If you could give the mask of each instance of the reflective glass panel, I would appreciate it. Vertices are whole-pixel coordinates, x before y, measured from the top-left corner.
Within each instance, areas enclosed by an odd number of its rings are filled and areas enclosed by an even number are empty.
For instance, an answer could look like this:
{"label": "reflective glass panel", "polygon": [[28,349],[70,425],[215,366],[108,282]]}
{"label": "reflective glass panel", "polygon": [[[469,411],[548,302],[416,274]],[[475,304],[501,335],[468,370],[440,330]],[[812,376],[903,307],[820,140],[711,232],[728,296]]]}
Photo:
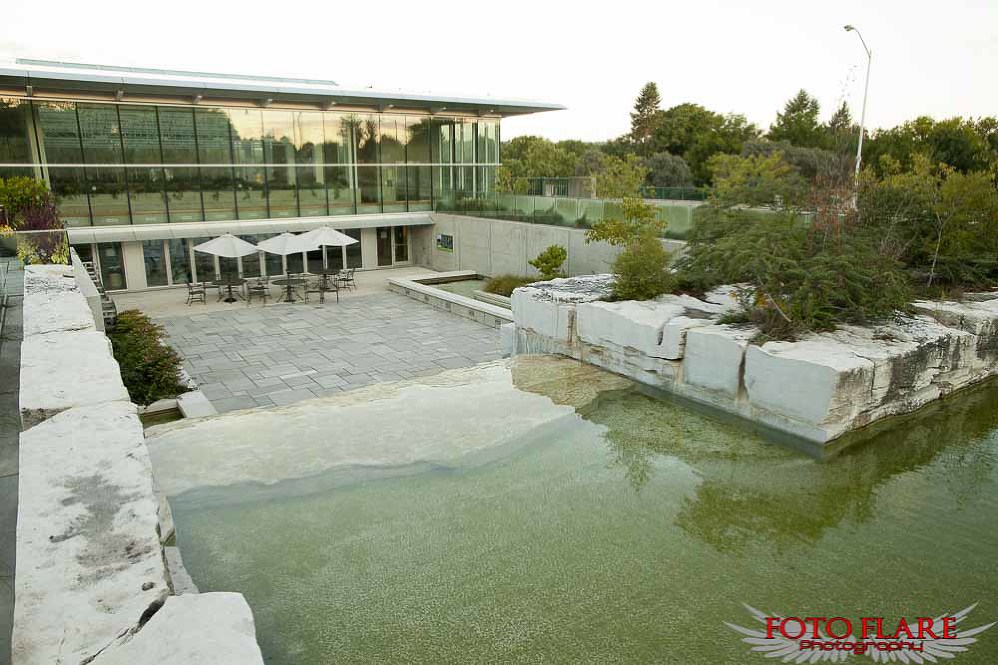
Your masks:
{"label": "reflective glass panel", "polygon": [[94,225],[120,225],[129,223],[129,212],[128,197],[125,188],[125,176],[123,167],[107,166],[109,167],[89,167],[85,170]]}
{"label": "reflective glass panel", "polygon": [[[204,282],[210,282],[217,279],[215,267],[215,256],[194,250],[193,253],[195,265],[196,277],[197,281]],[[208,237],[189,238],[190,245],[192,248],[211,239]]]}
{"label": "reflective glass panel", "polygon": [[353,125],[354,131],[356,162],[360,164],[376,164],[380,162],[378,149],[379,139],[379,124],[377,115],[370,115],[358,114],[349,117],[348,121]]}
{"label": "reflective glass panel", "polygon": [[105,290],[118,290],[125,289],[126,285],[122,254],[121,243],[99,243],[97,246],[102,284]]}
{"label": "reflective glass panel", "polygon": [[165,223],[169,221],[167,214],[167,199],[165,191],[165,181],[162,167],[142,167],[127,169],[128,184],[132,223],[136,224],[157,223]]}
{"label": "reflective glass panel", "polygon": [[262,116],[260,110],[250,109],[225,109],[231,124],[232,144],[235,164],[264,164],[264,150]]}
{"label": "reflective glass panel", "polygon": [[406,167],[401,165],[395,166],[387,165],[380,168],[382,185],[381,189],[383,200],[383,212],[406,212]]}
{"label": "reflective glass panel", "polygon": [[213,221],[232,220],[236,218],[235,196],[233,186],[232,167],[201,167],[200,172],[200,177],[202,193],[202,202],[204,210],[204,217],[206,221]]}
{"label": "reflective glass panel", "polygon": [[324,167],[329,209],[329,214],[335,215],[340,214],[354,214],[356,205],[356,191],[351,185],[354,171],[352,166],[328,166]]}
{"label": "reflective glass panel", "polygon": [[431,119],[426,117],[410,117],[405,118],[406,152],[406,163],[411,164],[431,163],[430,145],[433,125]]}
{"label": "reflective glass panel", "polygon": [[300,165],[314,164],[321,165],[324,161],[324,139],[323,114],[316,112],[294,112],[295,151],[295,162]]}
{"label": "reflective glass panel", "polygon": [[353,132],[356,117],[348,114],[330,113],[323,113],[324,134],[323,153],[323,161],[327,164],[342,164],[352,162]]}
{"label": "reflective glass panel", "polygon": [[30,114],[30,104],[26,101],[10,98],[0,98],[0,163],[32,163],[32,126]]}
{"label": "reflective glass panel", "polygon": [[165,185],[169,214],[171,222],[190,222],[203,221],[200,176],[197,167],[164,167]]}
{"label": "reflective glass panel", "polygon": [[380,158],[382,163],[392,164],[405,162],[405,120],[403,116],[383,115],[380,120]]}
{"label": "reflective glass panel", "polygon": [[[241,257],[242,273],[243,277],[256,277],[261,275],[261,252]],[[241,235],[240,238],[253,244],[257,244],[261,238],[254,235]]]}
{"label": "reflective glass panel", "polygon": [[325,171],[320,163],[306,166],[300,166],[296,167],[297,177],[299,212],[301,216],[327,215],[326,200]]}
{"label": "reflective glass panel", "polygon": [[51,190],[54,194],[61,219],[68,226],[90,226],[90,214],[87,193],[88,186],[86,182],[83,167],[49,167],[48,171]]}
{"label": "reflective glass panel", "polygon": [[412,211],[426,211],[431,209],[432,197],[431,184],[431,166],[408,166],[406,170],[406,178],[408,209]]}
{"label": "reflective glass panel", "polygon": [[160,164],[162,160],[159,132],[157,125],[157,115],[155,107],[143,107],[123,106],[119,108],[122,138],[124,145],[125,162],[129,164]]}
{"label": "reflective glass panel", "polygon": [[159,124],[164,163],[171,164],[197,164],[197,141],[195,135],[195,118],[193,109],[166,107],[159,107]]}
{"label": "reflective glass panel", "polygon": [[359,213],[374,213],[381,212],[381,204],[379,174],[379,169],[375,166],[357,166],[357,173],[359,196],[357,211]]}
{"label": "reflective glass panel", "polygon": [[235,184],[236,202],[239,219],[262,219],[268,216],[264,171],[263,167],[235,167]]}
{"label": "reflective glass panel", "polygon": [[122,151],[121,132],[119,124],[117,108],[112,105],[94,104],[81,104],[77,105],[85,163],[98,165],[119,164],[123,163]]}
{"label": "reflective glass panel", "polygon": [[409,261],[409,231],[408,227],[402,226],[396,226],[393,230],[394,259],[396,263],[405,262]]}
{"label": "reflective glass panel", "polygon": [[81,164],[83,160],[75,103],[33,103],[36,119],[36,128],[41,146],[43,161],[50,164]]}
{"label": "reflective glass panel", "polygon": [[163,240],[148,240],[142,242],[143,255],[147,286],[165,286],[168,282],[167,276],[166,259]]}
{"label": "reflective glass panel", "polygon": [[232,164],[232,143],[230,135],[230,118],[228,113],[221,109],[197,108],[194,113],[197,136],[197,146],[200,163],[205,165],[218,164]]}

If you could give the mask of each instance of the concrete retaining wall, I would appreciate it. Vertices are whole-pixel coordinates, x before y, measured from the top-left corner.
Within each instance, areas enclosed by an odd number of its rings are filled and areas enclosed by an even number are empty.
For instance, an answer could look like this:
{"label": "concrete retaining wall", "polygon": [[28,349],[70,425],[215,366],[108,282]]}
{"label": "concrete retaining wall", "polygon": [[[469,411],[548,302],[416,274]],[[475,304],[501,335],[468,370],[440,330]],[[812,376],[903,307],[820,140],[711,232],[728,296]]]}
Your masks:
{"label": "concrete retaining wall", "polygon": [[[605,243],[585,244],[585,229],[438,213],[432,213],[433,227],[420,229],[413,235],[413,257],[416,262],[437,271],[471,270],[483,275],[494,276],[507,273],[520,275],[535,276],[540,274],[527,263],[551,245],[562,245],[569,253],[563,269],[572,276],[606,272],[620,250]],[[453,251],[447,251],[438,247],[436,239],[440,235],[452,236],[453,240]],[[662,240],[669,251],[680,251],[686,243],[673,240]]]}
{"label": "concrete retaining wall", "polygon": [[97,328],[97,321],[72,266],[30,266],[25,269],[24,336],[22,348],[20,410],[25,430],[20,434],[19,485],[14,624],[12,640],[12,663],[262,663],[249,607],[240,594],[191,594],[176,598],[164,558],[161,507],[155,495],[149,457],[135,405],[130,402],[107,338]]}
{"label": "concrete retaining wall", "polygon": [[812,442],[826,444],[848,432],[888,416],[907,413],[956,390],[998,374],[998,294],[971,302],[916,302],[917,315],[868,328],[845,326],[833,332],[810,335],[796,342],[769,342],[759,346],[751,344],[756,329],[718,324],[718,317],[734,305],[730,287],[721,287],[701,300],[685,296],[665,295],[651,302],[603,302],[610,292],[610,275],[555,280],[515,290],[512,299],[515,328],[507,333],[506,344],[512,353],[553,352],[580,359],[648,384],[705,403]]}
{"label": "concrete retaining wall", "polygon": [[512,322],[512,313],[509,309],[436,288],[431,285],[433,281],[443,281],[449,278],[464,277],[474,277],[476,273],[469,271],[454,271],[446,273],[434,273],[422,278],[417,275],[408,279],[388,278],[388,287],[390,291],[418,300],[432,306],[487,325],[498,327]]}

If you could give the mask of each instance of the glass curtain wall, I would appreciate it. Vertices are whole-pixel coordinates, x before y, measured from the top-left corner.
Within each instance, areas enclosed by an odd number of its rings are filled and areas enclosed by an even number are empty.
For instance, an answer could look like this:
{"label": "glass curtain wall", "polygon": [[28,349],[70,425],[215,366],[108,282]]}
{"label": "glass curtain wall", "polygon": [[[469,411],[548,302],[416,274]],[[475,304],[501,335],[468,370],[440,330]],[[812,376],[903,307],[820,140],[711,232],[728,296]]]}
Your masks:
{"label": "glass curtain wall", "polygon": [[3,96],[0,100],[0,174],[26,174],[48,181],[66,226],[141,224],[264,219],[269,218],[452,209],[457,202],[491,192],[499,156],[499,122],[490,118],[471,119],[398,113],[356,113],[273,109],[38,101]]}

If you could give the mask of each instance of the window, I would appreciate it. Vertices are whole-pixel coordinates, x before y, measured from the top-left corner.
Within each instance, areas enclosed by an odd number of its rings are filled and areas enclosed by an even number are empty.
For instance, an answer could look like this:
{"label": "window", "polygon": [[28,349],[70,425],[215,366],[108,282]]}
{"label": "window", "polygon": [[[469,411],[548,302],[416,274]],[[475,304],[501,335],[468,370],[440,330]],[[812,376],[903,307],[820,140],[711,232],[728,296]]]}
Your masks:
{"label": "window", "polygon": [[395,263],[409,262],[409,238],[408,227],[402,226],[396,226],[393,230],[394,259]]}
{"label": "window", "polygon": [[30,113],[30,104],[26,101],[0,97],[0,163],[32,163],[32,127]]}
{"label": "window", "polygon": [[48,171],[49,175],[50,188],[55,198],[57,207],[64,223],[69,227],[90,226],[90,212],[85,175],[83,167],[49,167]]}
{"label": "window", "polygon": [[89,164],[102,165],[123,164],[122,152],[121,131],[119,124],[117,107],[112,105],[90,104],[78,104],[78,111],[84,159]]}
{"label": "window", "polygon": [[169,253],[172,281],[175,285],[191,282],[193,278],[190,267],[189,250],[189,240],[185,239],[172,239],[166,241]]}
{"label": "window", "polygon": [[79,127],[75,105],[71,103],[34,103],[33,107],[36,115],[36,128],[39,138],[43,162],[51,164],[79,164],[83,162],[82,150],[79,133]]}
{"label": "window", "polygon": [[381,195],[379,177],[379,167],[375,166],[356,166],[358,186],[358,191],[359,199],[357,209],[357,213],[377,213],[381,212]]}
{"label": "window", "polygon": [[120,166],[103,166],[99,167],[87,167],[85,171],[93,220],[94,225],[122,225],[130,223],[128,198],[125,185],[125,177],[124,168]]}
{"label": "window", "polygon": [[[244,256],[240,259],[242,267],[242,276],[247,277],[257,277],[261,275],[261,263],[260,256],[261,252]],[[240,238],[253,244],[257,244],[261,238],[253,235],[241,235]]]}
{"label": "window", "polygon": [[402,165],[385,165],[380,167],[381,175],[381,192],[383,200],[383,212],[406,212],[406,167]]}
{"label": "window", "polygon": [[231,127],[232,145],[234,162],[238,164],[264,164],[263,130],[262,117],[260,110],[244,109],[229,109],[224,111],[228,117]]}
{"label": "window", "polygon": [[[202,221],[201,179],[197,167],[167,167],[163,170],[165,174],[165,188],[167,196],[169,214],[171,222],[187,222]],[[223,198],[226,194],[220,193],[218,198]],[[230,188],[227,196],[232,197]]]}
{"label": "window", "polygon": [[377,115],[353,114],[346,121],[352,126],[355,143],[355,159],[358,164],[376,164],[380,162],[378,146],[379,142],[379,123]]}
{"label": "window", "polygon": [[358,240],[358,242],[346,246],[347,268],[361,268],[363,263],[362,256],[362,236],[361,229],[345,229],[344,233]]}
{"label": "window", "polygon": [[123,106],[118,109],[120,121],[125,160],[129,165],[140,165],[126,171],[129,201],[133,224],[152,223],[163,223],[168,221],[166,198],[164,189],[165,179],[162,167],[152,165],[161,163],[162,159],[156,107],[143,107]]}
{"label": "window", "polygon": [[352,149],[354,145],[353,132],[354,124],[351,120],[353,116],[336,113],[323,113],[324,140],[323,145],[323,163],[328,164],[344,164],[353,162]]}
{"label": "window", "polygon": [[[197,280],[203,282],[216,280],[215,256],[207,253],[201,252],[195,250],[193,253]],[[192,248],[211,239],[207,237],[200,238],[192,238],[187,241]]]}
{"label": "window", "polygon": [[[232,144],[230,134],[230,117],[224,110],[216,109],[197,108],[194,114],[194,125],[196,129],[196,136],[198,156],[201,164],[209,165],[232,164]],[[197,163],[199,159],[191,159],[187,161],[179,161],[176,163]],[[164,141],[164,152],[166,152],[166,145]]]}
{"label": "window", "polygon": [[356,205],[356,189],[350,185],[354,172],[352,166],[333,166],[328,165],[324,167],[329,210],[329,214],[333,215],[342,214],[354,214]]}
{"label": "window", "polygon": [[99,243],[97,246],[102,284],[105,290],[120,290],[126,288],[121,243]]}
{"label": "window", "polygon": [[166,259],[163,240],[148,240],[142,242],[146,281],[147,286],[165,286],[168,282],[167,276]]}
{"label": "window", "polygon": [[[236,166],[235,170],[235,191],[236,205],[239,219],[260,219],[268,217],[268,213],[266,189],[266,180],[263,167],[248,167]],[[202,169],[204,173],[209,169]],[[221,171],[215,168],[214,172]],[[206,194],[205,199],[208,204]]]}

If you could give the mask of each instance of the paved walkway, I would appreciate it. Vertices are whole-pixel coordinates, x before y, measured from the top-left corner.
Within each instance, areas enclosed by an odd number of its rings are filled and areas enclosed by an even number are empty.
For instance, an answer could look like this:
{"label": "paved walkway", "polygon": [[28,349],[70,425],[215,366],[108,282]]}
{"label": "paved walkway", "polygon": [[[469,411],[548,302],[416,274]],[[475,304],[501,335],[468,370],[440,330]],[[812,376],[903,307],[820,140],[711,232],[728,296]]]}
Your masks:
{"label": "paved walkway", "polygon": [[383,291],[319,305],[299,303],[257,307],[236,306],[231,309],[156,319],[166,329],[168,343],[183,355],[186,369],[219,412],[270,405],[282,405],[371,384],[437,373],[444,369],[468,366],[500,357],[498,330],[396,294]]}
{"label": "paved walkway", "polygon": [[[20,355],[20,344],[22,336],[21,304],[23,291],[23,272],[18,261],[2,258],[0,263],[9,265],[6,284],[6,307],[0,309],[0,399],[0,664],[10,663],[11,634],[13,623],[16,529],[18,498],[18,464],[20,421],[18,402]],[[3,268],[0,266],[0,280],[3,280]]]}

